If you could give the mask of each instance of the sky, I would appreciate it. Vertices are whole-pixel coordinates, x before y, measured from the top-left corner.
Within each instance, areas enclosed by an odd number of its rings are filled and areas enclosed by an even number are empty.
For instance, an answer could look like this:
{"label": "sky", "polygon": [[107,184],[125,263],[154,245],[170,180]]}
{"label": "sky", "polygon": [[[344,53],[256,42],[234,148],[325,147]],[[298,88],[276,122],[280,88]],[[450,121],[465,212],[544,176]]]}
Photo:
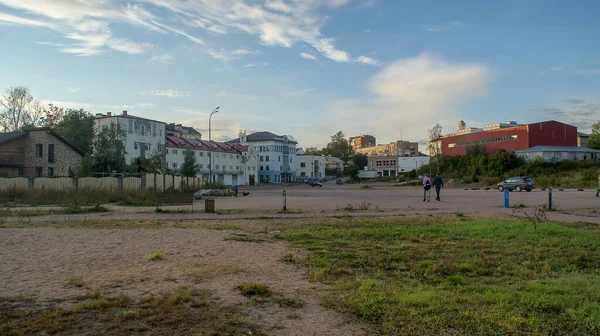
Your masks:
{"label": "sky", "polygon": [[339,129],[349,136],[372,133],[380,144],[401,140],[426,142],[427,130],[439,122],[445,133],[453,132],[462,118],[470,128],[512,119],[524,123],[553,119],[575,125],[585,133],[600,119],[600,1],[558,1],[526,0],[512,1],[287,0],[0,0],[0,92],[12,86],[26,86],[37,100],[68,108],[83,108],[94,113],[129,111],[131,115],[194,126],[208,139],[208,114],[218,106],[220,112],[212,117],[212,131],[215,141],[236,138],[239,130],[262,131],[292,135],[302,147],[324,146]]}

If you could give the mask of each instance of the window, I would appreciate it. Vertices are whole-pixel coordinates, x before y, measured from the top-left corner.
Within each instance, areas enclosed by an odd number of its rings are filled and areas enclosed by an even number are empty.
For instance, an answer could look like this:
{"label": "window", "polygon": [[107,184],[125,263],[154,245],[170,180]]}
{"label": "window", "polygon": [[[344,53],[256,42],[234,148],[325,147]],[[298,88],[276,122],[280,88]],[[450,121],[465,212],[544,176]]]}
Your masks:
{"label": "window", "polygon": [[43,144],[36,144],[36,157],[43,157]]}
{"label": "window", "polygon": [[269,171],[270,170],[268,165],[267,165],[265,170]]}
{"label": "window", "polygon": [[177,168],[178,164],[177,163],[173,163],[173,168]]}
{"label": "window", "polygon": [[260,168],[260,172],[261,171],[265,170],[262,168],[264,168],[261,164]]}
{"label": "window", "polygon": [[305,162],[301,162],[301,166],[302,168],[306,167]]}
{"label": "window", "polygon": [[54,175],[54,171],[53,167],[48,167],[48,177],[53,177]]}
{"label": "window", "polygon": [[199,156],[202,157],[204,156],[204,152],[199,152]]}
{"label": "window", "polygon": [[54,161],[54,144],[49,144],[48,147],[48,161],[49,163],[53,163]]}
{"label": "window", "polygon": [[172,150],[173,155],[174,154],[178,154],[178,152],[175,148],[174,150]]}
{"label": "window", "polygon": [[265,158],[266,160],[264,161],[269,162],[269,156],[266,156]]}
{"label": "window", "polygon": [[283,169],[281,165],[280,167],[280,171],[283,171]]}
{"label": "window", "polygon": [[301,175],[299,176],[304,177],[305,176],[305,172],[301,172]]}
{"label": "window", "polygon": [[202,164],[197,165],[199,166],[199,169],[203,169],[204,167],[204,165]]}
{"label": "window", "polygon": [[263,156],[260,156],[260,162],[263,162]]}
{"label": "window", "polygon": [[215,153],[215,157],[219,157],[219,153]]}
{"label": "window", "polygon": [[290,157],[290,164],[292,161],[292,157]]}
{"label": "window", "polygon": [[278,162],[281,162],[281,156],[278,156]]}
{"label": "window", "polygon": [[219,165],[215,165],[215,167],[218,171],[219,168]]}
{"label": "window", "polygon": [[236,166],[236,170],[239,170],[241,168],[238,166]]}
{"label": "window", "polygon": [[239,155],[236,155],[236,159],[239,159]]}
{"label": "window", "polygon": [[18,177],[23,177],[24,175],[24,169],[22,168],[18,168]]}
{"label": "window", "polygon": [[139,129],[140,130],[140,134],[143,135],[147,134],[146,133],[146,127],[145,125],[141,125]]}
{"label": "window", "polygon": [[36,167],[36,176],[38,177],[42,177],[42,167]]}

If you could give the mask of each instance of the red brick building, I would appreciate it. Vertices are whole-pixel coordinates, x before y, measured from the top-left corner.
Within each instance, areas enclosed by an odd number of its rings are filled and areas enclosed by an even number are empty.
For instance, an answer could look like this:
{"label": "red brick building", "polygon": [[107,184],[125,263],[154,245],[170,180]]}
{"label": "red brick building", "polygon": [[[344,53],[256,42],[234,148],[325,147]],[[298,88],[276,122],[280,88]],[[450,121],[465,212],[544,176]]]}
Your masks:
{"label": "red brick building", "polygon": [[517,150],[530,148],[536,146],[568,146],[577,147],[577,127],[552,120],[524,125],[497,124],[497,127],[487,127],[484,129],[472,129],[447,135],[441,137],[438,143],[440,147],[442,155],[464,155],[468,146],[477,145],[484,145],[489,155],[503,149],[511,152]]}

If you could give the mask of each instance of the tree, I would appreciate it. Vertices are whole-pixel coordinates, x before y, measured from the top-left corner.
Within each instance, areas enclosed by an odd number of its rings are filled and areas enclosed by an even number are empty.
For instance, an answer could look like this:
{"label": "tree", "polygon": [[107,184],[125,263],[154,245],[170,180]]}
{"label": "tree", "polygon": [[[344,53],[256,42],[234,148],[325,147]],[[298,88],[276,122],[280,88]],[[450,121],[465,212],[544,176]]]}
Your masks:
{"label": "tree", "polygon": [[[50,110],[47,116],[47,122],[49,127],[56,123],[53,129],[55,131],[75,146],[83,151],[87,154],[91,154],[92,150],[92,144],[94,137],[94,118],[92,114],[82,109],[76,110],[70,109],[64,110],[50,104]],[[60,121],[56,122],[56,118],[60,118]]]}
{"label": "tree", "polygon": [[600,120],[592,125],[592,131],[590,136],[587,142],[587,147],[589,148],[596,149],[600,149]]}
{"label": "tree", "polygon": [[0,122],[6,131],[15,131],[20,130],[23,126],[28,124],[31,122],[29,114],[29,106],[32,102],[33,98],[29,91],[26,87],[12,87],[3,92],[0,102],[4,110],[0,115]]}
{"label": "tree", "polygon": [[338,131],[335,135],[331,136],[331,140],[326,147],[329,155],[342,159],[346,162],[348,158],[350,153],[350,147],[347,139],[342,131]]}
{"label": "tree", "polygon": [[352,161],[355,167],[359,169],[357,170],[361,170],[365,168],[364,167],[368,165],[368,156],[364,154],[360,153],[356,154],[355,153],[352,157]]}
{"label": "tree", "polygon": [[121,173],[125,171],[126,164],[125,159],[126,152],[124,142],[127,133],[118,125],[113,122],[109,125],[102,128],[94,138],[93,143],[93,164],[95,171],[99,172],[108,173],[117,172]]}
{"label": "tree", "polygon": [[430,157],[436,157],[441,154],[441,149],[439,139],[442,135],[442,129],[441,125],[437,124],[431,129],[428,129],[428,133],[429,141],[428,149]]}
{"label": "tree", "polygon": [[304,151],[305,155],[319,155],[317,156],[323,155],[323,151],[322,149],[320,150],[315,147],[307,147]]}
{"label": "tree", "polygon": [[182,165],[180,170],[180,174],[183,176],[190,177],[195,177],[196,175],[196,159],[195,152],[191,150],[187,150],[185,151],[184,152],[184,161]]}

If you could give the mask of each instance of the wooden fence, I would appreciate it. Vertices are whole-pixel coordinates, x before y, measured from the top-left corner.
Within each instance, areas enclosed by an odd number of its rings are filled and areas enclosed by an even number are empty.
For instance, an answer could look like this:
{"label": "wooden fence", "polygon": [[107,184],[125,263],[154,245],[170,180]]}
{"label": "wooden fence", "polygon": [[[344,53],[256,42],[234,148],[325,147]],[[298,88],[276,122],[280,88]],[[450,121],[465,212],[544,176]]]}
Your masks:
{"label": "wooden fence", "polygon": [[199,188],[202,184],[202,180],[197,177],[184,177],[171,175],[151,174],[142,174],[141,177],[104,177],[96,178],[92,177],[76,178],[68,178],[66,177],[54,178],[41,177],[37,178],[26,178],[22,177],[12,178],[0,178],[0,192],[8,190],[53,190],[57,191],[98,190],[114,191],[119,190],[139,191],[140,190],[155,190],[158,192],[164,192],[170,190],[178,190]]}

